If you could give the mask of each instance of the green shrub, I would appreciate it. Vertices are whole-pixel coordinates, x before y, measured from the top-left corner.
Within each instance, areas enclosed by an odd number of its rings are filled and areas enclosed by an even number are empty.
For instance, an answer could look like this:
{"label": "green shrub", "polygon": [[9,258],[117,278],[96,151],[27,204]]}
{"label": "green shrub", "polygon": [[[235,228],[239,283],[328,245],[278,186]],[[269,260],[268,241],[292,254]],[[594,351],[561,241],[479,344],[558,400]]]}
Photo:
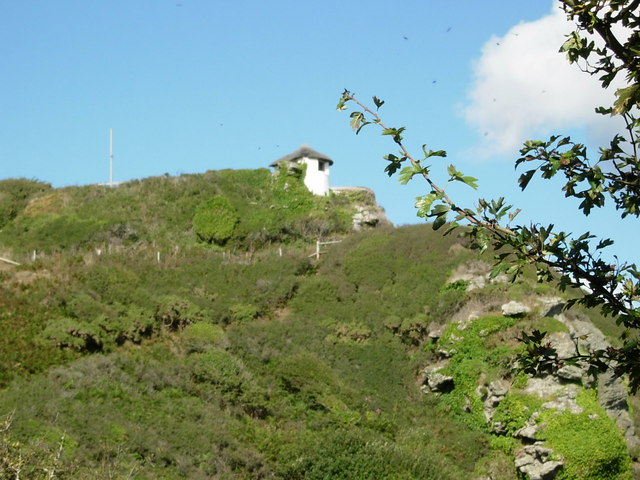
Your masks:
{"label": "green shrub", "polygon": [[380,235],[373,235],[364,238],[356,247],[352,249],[344,261],[344,270],[349,280],[357,286],[366,286],[375,289],[381,289],[387,282],[391,282],[395,276],[397,259],[386,248],[392,241],[391,237]]}
{"label": "green shrub", "polygon": [[576,415],[568,411],[558,412],[548,410],[541,420],[546,424],[540,436],[553,451],[564,458],[564,469],[557,475],[556,480],[631,480],[632,476],[630,459],[627,453],[625,441],[615,424],[598,404],[595,391],[582,390],[578,397],[578,403],[585,411]]}
{"label": "green shrub", "polygon": [[193,364],[193,373],[195,381],[199,383],[206,383],[215,385],[221,390],[223,394],[236,398],[240,396],[244,382],[243,373],[244,369],[240,361],[228,352],[218,349],[214,349],[205,353],[192,355],[190,359]]}
{"label": "green shrub", "polygon": [[334,327],[333,332],[325,338],[327,341],[333,343],[348,343],[359,344],[366,343],[372,335],[371,329],[361,323],[340,323]]}
{"label": "green shrub", "polygon": [[310,410],[325,409],[320,399],[329,394],[337,388],[338,381],[329,365],[321,359],[310,353],[305,352],[284,357],[279,360],[274,367],[274,373],[282,389],[290,394],[294,395],[306,404]]}
{"label": "green shrub", "polygon": [[230,322],[246,323],[258,317],[259,311],[254,305],[242,304],[235,304],[230,307]]}
{"label": "green shrub", "polygon": [[12,222],[3,229],[3,243],[17,247],[33,249],[49,253],[60,250],[68,250],[81,247],[87,247],[101,240],[101,233],[105,227],[103,222],[95,218],[86,218],[73,214],[45,214],[30,218],[20,217],[19,221]]}
{"label": "green shrub", "polygon": [[425,314],[421,313],[413,316],[413,317],[402,319],[396,315],[388,316],[384,324],[394,335],[399,336],[403,343],[414,346],[420,345],[426,337],[429,324],[429,317]]}
{"label": "green shrub", "polygon": [[30,199],[36,195],[49,191],[52,188],[50,184],[37,181],[21,178],[17,179],[6,179],[0,181],[0,229],[15,218],[27,205]]}
{"label": "green shrub", "polygon": [[507,433],[511,435],[524,426],[534,412],[538,411],[541,407],[543,402],[538,396],[519,393],[510,391],[498,405],[492,419],[493,424],[500,423],[505,427]]}
{"label": "green shrub", "polygon": [[453,391],[442,397],[442,403],[446,406],[465,423],[475,429],[486,430],[487,428],[483,414],[484,405],[476,393],[480,377],[484,374],[486,382],[504,375],[508,369],[507,363],[512,353],[506,346],[487,348],[486,344],[491,340],[491,334],[505,329],[513,325],[517,320],[508,317],[498,316],[486,316],[475,320],[463,331],[459,330],[456,325],[450,324],[440,340],[440,345],[445,348],[455,348],[458,352],[451,357],[450,363],[441,373],[453,376],[455,387]]}
{"label": "green shrub", "polygon": [[182,336],[186,341],[194,340],[214,344],[221,341],[224,337],[224,332],[220,326],[201,321],[188,325],[182,332]]}
{"label": "green shrub", "polygon": [[200,321],[204,319],[204,313],[199,307],[187,299],[173,295],[164,296],[156,309],[155,318],[161,326],[171,331],[180,330],[190,324]]}
{"label": "green shrub", "polygon": [[0,479],[13,479],[26,478],[30,479],[65,478],[77,469],[69,459],[78,444],[65,433],[54,427],[46,428],[28,442],[21,442],[13,438],[11,434],[13,415],[8,415],[0,418]]}
{"label": "green shrub", "polygon": [[442,480],[460,478],[451,474],[451,470],[436,454],[430,455],[426,453],[414,452],[369,431],[354,428],[300,434],[292,443],[281,449],[276,459],[279,476],[288,479],[303,478],[307,480],[360,480],[383,479],[414,480]]}
{"label": "green shrub", "polygon": [[444,292],[452,290],[462,291],[466,291],[470,283],[469,281],[465,280],[457,280],[457,281],[445,284],[442,288],[441,286],[440,292]]}
{"label": "green shrub", "polygon": [[121,306],[113,311],[90,318],[85,319],[64,317],[49,321],[40,336],[43,341],[51,344],[61,349],[69,349],[84,353],[107,352],[127,342],[138,344],[145,338],[149,337],[158,330],[156,321],[151,313],[139,307],[133,306],[126,307]]}
{"label": "green shrub", "polygon": [[233,234],[239,221],[236,210],[226,198],[221,196],[215,196],[200,205],[196,211],[193,221],[195,232],[202,241],[209,243],[223,244],[229,240]]}
{"label": "green shrub", "polygon": [[92,352],[101,351],[103,347],[100,328],[96,325],[86,321],[80,321],[76,319],[64,318],[59,318],[48,323],[42,334],[42,338],[46,341],[50,341],[57,347],[63,349],[70,349],[80,351]]}
{"label": "green shrub", "polygon": [[[107,304],[120,303],[124,305],[128,305],[132,303],[144,304],[149,301],[149,296],[147,292],[139,290],[140,278],[129,265],[117,262],[116,264],[102,265],[98,264],[93,266],[88,269],[77,272],[77,281],[82,285],[82,289],[94,299],[103,304]],[[73,295],[69,295],[69,292],[64,292],[66,299],[62,299],[65,303],[69,303],[72,310],[74,304]]]}

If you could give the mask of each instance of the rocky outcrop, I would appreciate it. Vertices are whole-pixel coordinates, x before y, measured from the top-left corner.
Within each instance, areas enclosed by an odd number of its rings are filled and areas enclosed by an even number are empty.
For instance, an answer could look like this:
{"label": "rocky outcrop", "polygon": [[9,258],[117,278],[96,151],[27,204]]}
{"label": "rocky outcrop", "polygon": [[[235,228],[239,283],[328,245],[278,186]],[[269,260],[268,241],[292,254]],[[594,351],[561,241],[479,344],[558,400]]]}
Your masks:
{"label": "rocky outcrop", "polygon": [[377,207],[371,207],[356,205],[356,211],[352,218],[353,231],[360,231],[364,229],[385,225],[390,225],[390,224],[381,208]]}
{"label": "rocky outcrop", "polygon": [[[509,391],[510,385],[508,381],[501,379],[490,382],[487,387],[479,387],[476,391],[479,396],[484,402],[484,409],[483,411],[486,422],[490,423],[497,407]],[[492,429],[497,433],[503,433],[504,429],[502,425],[494,424]]]}
{"label": "rocky outcrop", "polygon": [[501,306],[502,315],[512,317],[522,316],[523,315],[530,312],[532,310],[528,306],[522,303],[514,301],[511,301]]}
{"label": "rocky outcrop", "polygon": [[457,281],[463,281],[468,282],[467,290],[469,291],[482,288],[492,283],[503,283],[507,281],[507,278],[503,273],[494,278],[490,278],[490,273],[492,268],[489,263],[479,260],[473,260],[459,265],[454,271],[448,281],[449,284]]}
{"label": "rocky outcrop", "polygon": [[526,446],[516,452],[515,459],[515,465],[518,470],[527,476],[529,480],[552,480],[562,468],[564,464],[558,460],[552,460],[553,456],[553,450],[543,447],[541,443],[534,443],[536,444]]}
{"label": "rocky outcrop", "polygon": [[600,404],[605,410],[610,418],[614,420],[619,429],[623,432],[626,442],[629,447],[635,447],[640,444],[640,440],[635,434],[634,424],[629,411],[627,390],[620,378],[616,378],[610,371],[599,374],[598,379],[598,399]]}
{"label": "rocky outcrop", "polygon": [[439,372],[448,365],[447,359],[424,369],[421,373],[418,381],[423,391],[429,391],[437,393],[445,393],[451,391],[454,387],[454,380],[452,376],[448,376]]}
{"label": "rocky outcrop", "polygon": [[374,193],[371,189],[364,187],[332,187],[331,192],[336,195],[341,195],[348,196],[354,204],[355,212],[352,217],[352,227],[354,231],[358,231],[383,226],[391,226],[392,224],[388,219],[382,207],[377,204]]}
{"label": "rocky outcrop", "polygon": [[[521,476],[529,480],[552,480],[563,467],[563,458],[541,441],[545,427],[545,411],[569,412],[576,415],[584,413],[584,408],[578,404],[578,399],[583,388],[593,388],[597,386],[598,402],[622,432],[629,447],[638,446],[640,442],[635,435],[633,422],[628,410],[627,390],[623,381],[609,372],[600,374],[595,378],[589,374],[587,362],[567,363],[551,374],[528,378],[524,385],[520,384],[517,393],[538,396],[541,400],[541,411],[533,411],[530,417],[520,428],[497,421],[496,412],[512,388],[511,382],[500,378],[487,383],[482,373],[474,395],[482,401],[484,418],[493,433],[500,435],[510,435],[520,440],[523,445],[515,454],[515,465]],[[456,379],[440,373],[462,346],[457,345],[473,328],[475,321],[498,311],[504,316],[519,317],[526,315],[533,320],[537,317],[553,317],[566,326],[566,330],[548,334],[547,339],[561,358],[574,356],[578,352],[606,349],[610,346],[605,337],[585,315],[565,311],[563,300],[556,297],[544,297],[521,302],[512,302],[490,305],[473,300],[459,310],[450,320],[459,329],[446,335],[446,342],[435,344],[440,359],[436,363],[424,368],[421,374],[420,384],[423,391],[442,394],[456,388]],[[464,401],[460,408],[466,412],[473,412],[473,394],[465,393]],[[490,334],[491,330],[476,329],[473,334],[482,337]],[[436,342],[442,335],[439,324],[437,334],[431,338]],[[449,281],[473,278],[453,275]]]}
{"label": "rocky outcrop", "polygon": [[539,412],[534,412],[524,426],[518,430],[514,433],[514,437],[519,438],[525,443],[535,443],[538,439],[538,434],[541,429],[542,425],[538,424]]}
{"label": "rocky outcrop", "polygon": [[[575,366],[564,366],[557,372],[557,376],[562,380],[576,379],[580,374],[580,380],[583,385],[588,387],[597,384],[599,403],[622,432],[629,447],[634,447],[640,444],[640,439],[636,436],[632,418],[629,413],[627,389],[622,379],[613,375],[611,371],[600,373],[595,379],[587,374],[587,365],[582,364]],[[577,313],[565,312],[553,316],[569,328],[569,333],[559,334],[554,334],[552,342],[558,351],[559,355],[566,356],[574,354],[578,349],[585,351],[604,350],[609,347],[609,343],[599,329],[586,317]],[[552,299],[556,302],[547,302],[550,311],[556,311],[564,305],[560,299]]]}

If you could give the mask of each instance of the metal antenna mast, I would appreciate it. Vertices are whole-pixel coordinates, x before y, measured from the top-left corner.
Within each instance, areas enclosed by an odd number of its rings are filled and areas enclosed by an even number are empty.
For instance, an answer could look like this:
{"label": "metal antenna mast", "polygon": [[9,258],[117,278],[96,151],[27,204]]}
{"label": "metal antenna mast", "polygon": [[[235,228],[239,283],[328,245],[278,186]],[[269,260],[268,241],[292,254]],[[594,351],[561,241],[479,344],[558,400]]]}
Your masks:
{"label": "metal antenna mast", "polygon": [[110,127],[109,134],[109,187],[113,187],[113,144],[112,140],[113,140],[112,130]]}

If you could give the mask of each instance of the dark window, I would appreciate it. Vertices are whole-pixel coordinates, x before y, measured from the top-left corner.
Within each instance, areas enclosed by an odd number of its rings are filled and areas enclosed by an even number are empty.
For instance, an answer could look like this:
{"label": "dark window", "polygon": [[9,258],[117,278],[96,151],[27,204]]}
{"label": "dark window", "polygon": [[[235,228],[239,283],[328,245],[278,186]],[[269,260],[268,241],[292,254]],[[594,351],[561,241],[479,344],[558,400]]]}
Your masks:
{"label": "dark window", "polygon": [[318,164],[318,170],[321,171],[325,171],[326,169],[326,162],[319,161]]}

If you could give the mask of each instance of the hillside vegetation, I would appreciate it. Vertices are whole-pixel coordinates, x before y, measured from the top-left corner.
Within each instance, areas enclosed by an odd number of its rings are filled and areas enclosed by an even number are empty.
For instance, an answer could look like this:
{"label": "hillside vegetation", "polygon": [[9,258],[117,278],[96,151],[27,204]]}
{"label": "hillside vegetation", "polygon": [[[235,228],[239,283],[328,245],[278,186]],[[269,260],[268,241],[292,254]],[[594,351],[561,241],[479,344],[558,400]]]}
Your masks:
{"label": "hillside vegetation", "polygon": [[0,245],[6,249],[22,250],[33,249],[44,252],[73,251],[106,245],[151,245],[165,248],[190,247],[196,244],[193,240],[245,250],[258,248],[273,242],[289,243],[299,239],[308,240],[331,233],[345,233],[350,230],[352,205],[347,196],[318,197],[311,194],[300,179],[304,171],[280,169],[275,176],[265,169],[209,171],[203,174],[155,177],[123,183],[116,188],[95,185],[52,189],[47,184],[22,179],[0,181]]}
{"label": "hillside vegetation", "polygon": [[[520,328],[564,332],[567,327],[537,310],[519,316],[502,316],[499,306],[513,299],[522,301],[556,295],[549,287],[525,278],[513,284],[493,283],[469,291],[469,280],[450,281],[462,265],[481,265],[462,237],[443,237],[426,225],[350,233],[354,205],[364,199],[345,196],[314,197],[304,189],[299,172],[213,171],[200,175],[151,178],[111,188],[94,186],[54,189],[37,181],[13,180],[0,181],[0,254],[23,264],[2,266],[0,279],[0,478],[141,479],[506,479],[518,478],[513,457],[524,441],[515,433],[540,411],[541,439],[564,464],[557,479],[631,479],[631,463],[622,434],[595,399],[594,389],[575,381],[582,412],[577,416],[542,408],[543,401],[526,391],[527,377],[513,370],[513,359],[522,347],[514,340]],[[424,367],[441,361],[445,350],[450,362],[440,371],[453,378],[454,387],[445,393],[425,389]],[[512,385],[488,423],[484,415],[486,393],[498,379]],[[326,246],[319,262],[311,257],[318,238],[342,238],[342,242]],[[480,313],[468,326],[455,320],[472,305]],[[604,330],[616,328],[610,320],[593,317]]]}

